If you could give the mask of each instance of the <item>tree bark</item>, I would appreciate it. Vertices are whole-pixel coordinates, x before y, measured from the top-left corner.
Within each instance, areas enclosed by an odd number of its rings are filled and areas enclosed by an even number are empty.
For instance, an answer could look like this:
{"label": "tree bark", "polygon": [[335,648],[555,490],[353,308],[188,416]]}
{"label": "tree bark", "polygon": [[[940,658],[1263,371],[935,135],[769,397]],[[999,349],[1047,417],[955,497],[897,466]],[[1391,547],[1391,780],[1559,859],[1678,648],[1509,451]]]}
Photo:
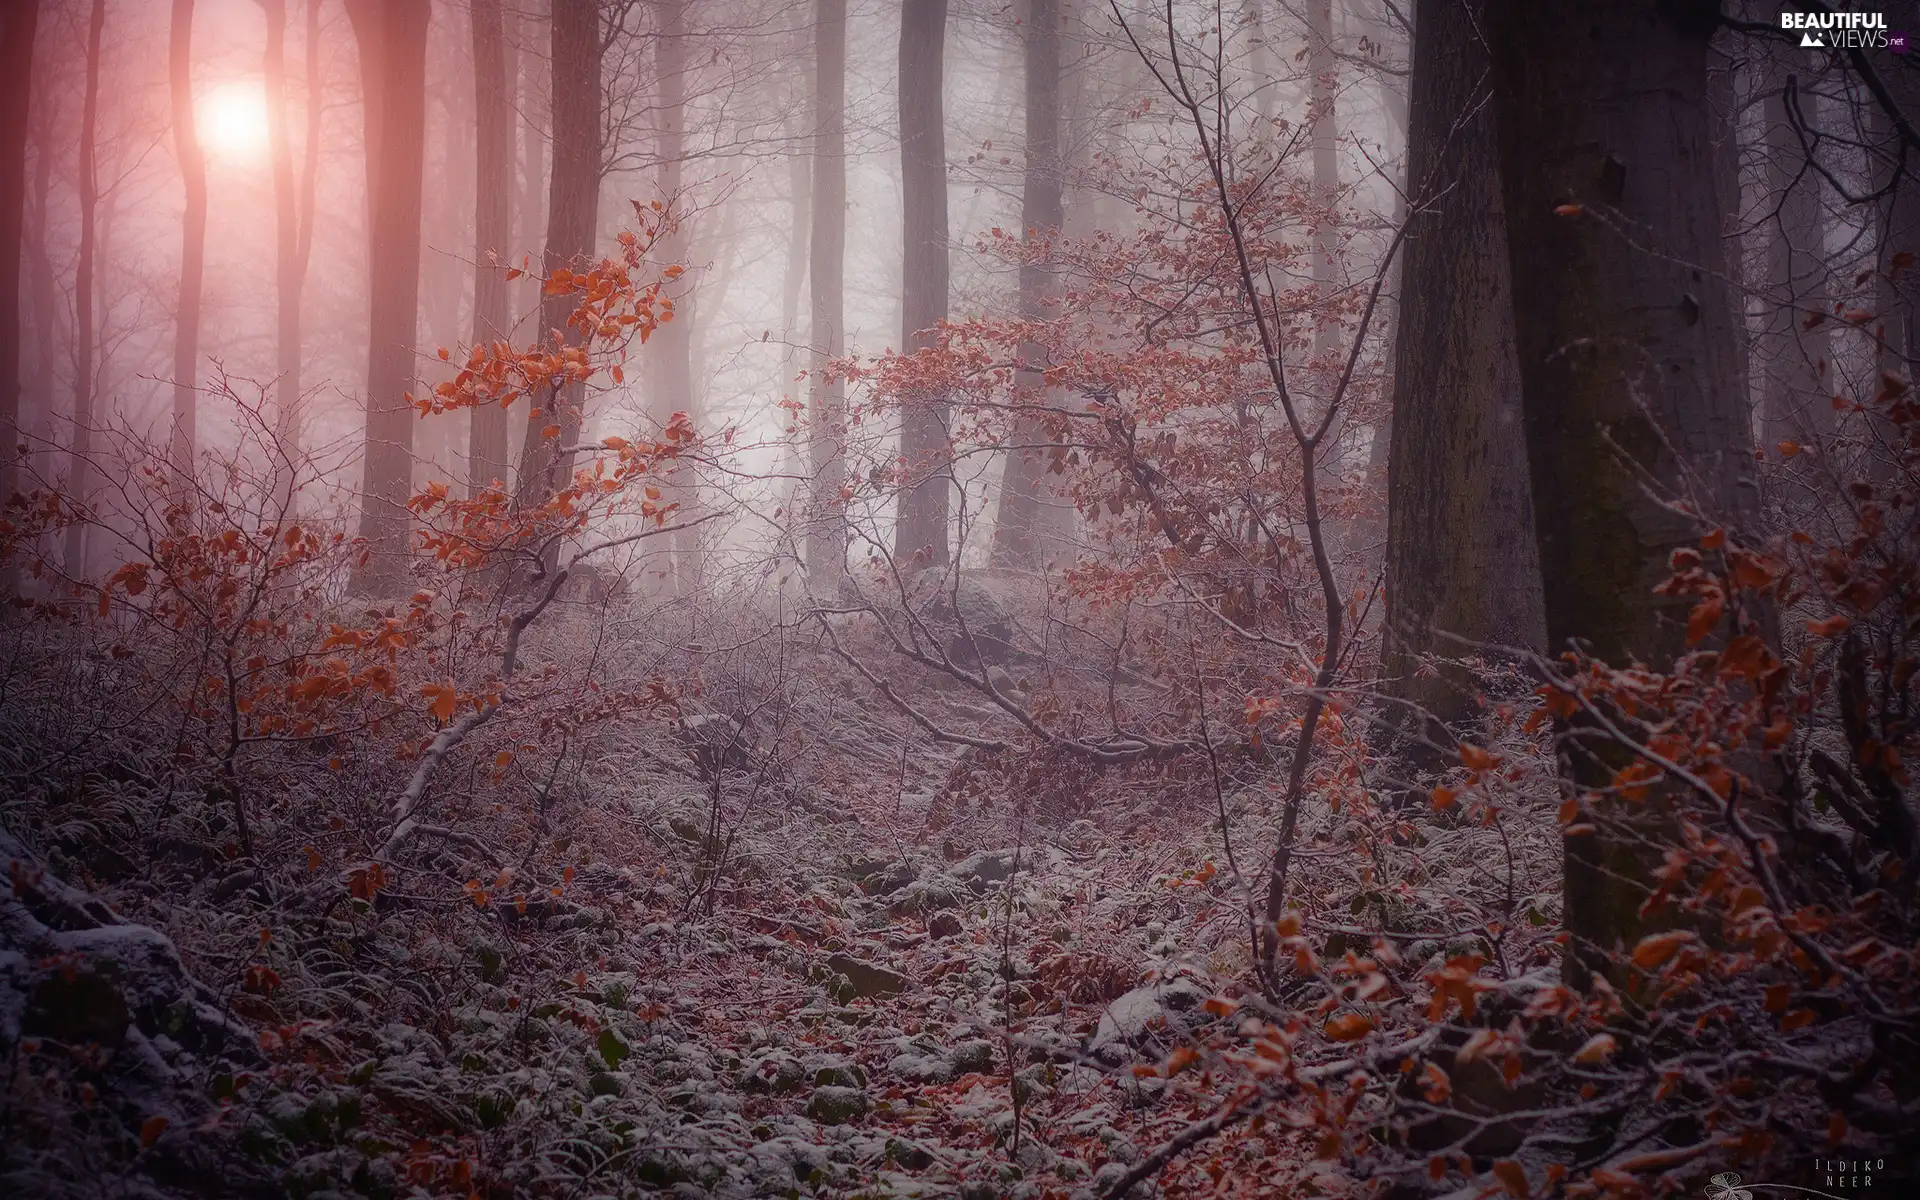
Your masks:
{"label": "tree bark", "polygon": [[[1025,161],[1021,218],[1023,234],[1031,252],[1059,234],[1064,218],[1064,163],[1061,141],[1061,0],[1030,0],[1025,27]],[[1041,556],[1042,492],[1051,459],[1051,442],[1046,421],[1024,414],[1014,419],[995,520],[992,560],[995,566],[1030,569],[1038,565]],[[1022,262],[1018,275],[1018,305],[1021,318],[1039,319],[1054,288],[1053,272],[1044,265],[1029,259]],[[1029,343],[1020,348],[1021,367],[1016,373],[1016,391],[1028,404],[1044,401],[1044,347]]]}
{"label": "tree bark", "polygon": [[[24,324],[21,297],[21,268],[27,183],[26,155],[31,99],[31,69],[40,0],[22,0],[7,10],[0,34],[0,144],[0,505],[16,493],[21,442],[22,351]],[[11,582],[12,565],[4,582]]]}
{"label": "tree bark", "polygon": [[[1475,653],[1473,643],[1494,643],[1526,651],[1545,650],[1544,617],[1527,476],[1513,468],[1526,455],[1508,254],[1494,122],[1484,90],[1489,55],[1480,34],[1488,17],[1485,0],[1440,0],[1419,6],[1413,54],[1407,158],[1409,186],[1421,192],[1401,258],[1401,297],[1392,392],[1383,667],[1389,695],[1450,726],[1475,711],[1477,683],[1470,672],[1447,668],[1434,677],[1417,670],[1422,654],[1453,658]],[[1396,721],[1405,729],[1420,727],[1417,720]]]}
{"label": "tree bark", "polygon": [[[98,193],[96,153],[102,42],[105,22],[105,0],[92,0],[88,25],[84,94],[79,147],[78,185],[80,206],[80,229],[74,298],[74,393],[67,495],[74,505],[85,507],[91,498],[91,440],[93,419],[94,345],[93,283]],[[85,578],[87,566],[88,525],[77,520],[66,528],[63,549],[64,570],[72,578]]]}
{"label": "tree bark", "polygon": [[[583,265],[594,253],[602,154],[600,21],[597,0],[553,0],[551,22],[551,123],[553,152],[544,258],[545,272]],[[523,508],[537,506],[552,496],[572,475],[572,455],[557,452],[578,440],[585,396],[583,384],[570,382],[553,394],[539,397],[530,409],[516,484],[516,504]],[[540,320],[542,342],[558,337],[569,345],[579,343],[579,332],[567,324],[576,299],[563,294],[543,298]]]}
{"label": "tree bark", "polygon": [[[1704,526],[1658,502],[1647,486],[1693,495],[1707,510],[1705,521],[1752,528],[1758,512],[1746,403],[1736,385],[1734,307],[1726,284],[1706,101],[1708,44],[1719,18],[1712,0],[1623,0],[1602,10],[1561,0],[1499,0],[1489,6],[1494,84],[1528,455],[1550,651],[1581,643],[1606,662],[1667,667],[1684,648],[1687,600],[1654,596],[1674,549],[1696,543]],[[1565,927],[1571,936],[1569,974],[1576,983],[1607,967],[1604,955],[1672,922],[1671,915],[1639,913],[1658,859],[1642,846],[1604,832],[1565,840]],[[1569,744],[1562,767],[1576,789],[1602,787],[1611,775],[1609,764]]]}
{"label": "tree bark", "polygon": [[828,379],[828,363],[844,354],[844,267],[846,236],[846,0],[815,0],[815,82],[812,119],[811,199],[808,276],[810,284],[809,443],[810,493],[806,561],[812,576],[833,591],[845,569],[846,543],[840,493],[844,484],[845,383]]}
{"label": "tree bark", "polygon": [[48,86],[43,71],[33,112],[35,155],[33,190],[34,230],[28,273],[35,332],[35,366],[30,403],[21,403],[19,430],[37,441],[35,452],[22,461],[40,480],[51,476],[55,464],[53,417],[57,408],[55,362],[61,340],[62,310],[57,301],[55,278],[50,249],[50,197],[52,168],[55,156],[54,129],[60,91]]}
{"label": "tree bark", "polygon": [[194,0],[173,0],[169,47],[169,74],[171,114],[177,159],[184,186],[185,202],[182,218],[182,245],[173,365],[173,408],[168,457],[177,472],[190,472],[197,439],[197,367],[203,290],[208,198],[205,162],[197,133],[191,71]]}
{"label": "tree bark", "polygon": [[420,283],[421,227],[426,106],[425,76],[430,7],[428,0],[348,0],[347,7],[360,49],[370,180],[370,327],[360,527],[370,558],[359,580],[361,589],[378,593],[399,586],[404,573],[415,417],[408,395],[414,380]]}
{"label": "tree bark", "polygon": [[[944,141],[943,60],[947,0],[902,0],[899,57],[899,103],[903,196],[903,341],[908,352],[930,345],[929,332],[947,316],[949,285],[949,228]],[[894,555],[902,564],[944,565],[950,561],[949,515],[951,478],[948,397],[927,391],[904,397],[900,455],[905,475],[896,524]]]}
{"label": "tree bark", "polygon": [[[510,257],[511,199],[515,148],[515,122],[508,89],[508,58],[501,0],[474,0],[471,7],[476,111],[475,158],[475,270],[472,340],[476,345],[504,339],[510,327],[508,283],[501,263]],[[470,491],[477,492],[494,483],[506,486],[508,423],[506,408],[488,403],[471,412],[467,471]]]}
{"label": "tree bark", "polygon": [[[301,383],[301,297],[305,270],[300,255],[300,205],[295,176],[288,115],[286,48],[287,13],[285,0],[262,0],[267,24],[263,69],[265,74],[271,162],[276,212],[276,363],[277,379],[274,433],[283,453],[292,461],[298,457],[298,412]],[[310,96],[309,108],[316,107]]]}
{"label": "tree bark", "polygon": [[[1319,209],[1311,271],[1323,303],[1333,283],[1337,267],[1338,241],[1330,210],[1338,198],[1337,122],[1334,86],[1335,59],[1331,0],[1306,0],[1309,25],[1310,114],[1309,137],[1311,143],[1313,184],[1316,205]],[[1321,358],[1339,345],[1331,326],[1322,321],[1315,323],[1314,355]]]}
{"label": "tree bark", "polygon": [[[692,207],[684,186],[687,48],[686,0],[657,0],[659,30],[655,43],[660,121],[658,145],[660,201],[667,206],[669,222],[656,252],[661,263],[690,266]],[[675,306],[672,319],[656,331],[647,356],[650,407],[654,421],[663,429],[676,411],[695,416],[691,359],[696,308],[694,291],[698,274],[690,269],[666,290]],[[679,593],[688,595],[698,587],[702,572],[697,528],[674,534],[672,541],[673,577]],[[671,472],[667,499],[680,504],[684,513],[698,504],[697,491],[684,469]]]}
{"label": "tree bark", "polygon": [[[1817,101],[1793,73],[1776,68],[1763,104],[1768,187],[1767,275],[1763,291],[1768,303],[1764,338],[1765,352],[1759,435],[1767,445],[1785,438],[1802,439],[1832,430],[1831,334],[1825,318],[1829,316],[1820,178],[1809,161],[1798,124],[1814,125]],[[1822,321],[1809,330],[1804,323],[1809,313],[1820,313]]]}

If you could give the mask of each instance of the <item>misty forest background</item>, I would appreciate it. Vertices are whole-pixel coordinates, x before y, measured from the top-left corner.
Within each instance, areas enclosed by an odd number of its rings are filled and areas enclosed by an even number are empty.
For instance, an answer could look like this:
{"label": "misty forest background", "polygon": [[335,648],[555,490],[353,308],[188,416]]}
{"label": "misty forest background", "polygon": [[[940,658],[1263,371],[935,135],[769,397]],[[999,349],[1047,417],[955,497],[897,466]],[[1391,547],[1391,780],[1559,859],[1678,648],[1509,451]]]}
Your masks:
{"label": "misty forest background", "polygon": [[1912,394],[1920,227],[1920,11],[1697,0],[172,0],[8,0],[0,6],[0,656],[0,1177],[16,1196],[220,1196],[1738,1196],[1760,1183],[1879,1194],[1920,1176],[1920,536],[1920,414]]}

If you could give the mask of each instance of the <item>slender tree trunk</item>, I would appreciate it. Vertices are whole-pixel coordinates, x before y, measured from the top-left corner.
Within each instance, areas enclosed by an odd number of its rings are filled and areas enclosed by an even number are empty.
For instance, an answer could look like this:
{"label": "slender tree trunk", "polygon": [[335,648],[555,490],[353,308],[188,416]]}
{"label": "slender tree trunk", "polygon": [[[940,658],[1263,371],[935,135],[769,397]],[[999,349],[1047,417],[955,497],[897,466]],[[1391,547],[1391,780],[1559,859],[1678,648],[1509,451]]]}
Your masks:
{"label": "slender tree trunk", "polygon": [[[1309,34],[1308,66],[1312,76],[1309,102],[1313,184],[1316,205],[1321,208],[1311,266],[1312,278],[1323,302],[1335,279],[1339,244],[1330,211],[1338,196],[1337,119],[1334,85],[1336,62],[1333,43],[1332,0],[1306,0]],[[1320,321],[1315,329],[1314,356],[1322,357],[1339,346],[1333,327]]]}
{"label": "slender tree trunk", "polygon": [[322,67],[321,0],[306,0],[306,22],[304,85],[307,124],[300,183],[300,221],[296,259],[298,275],[303,284],[310,265],[314,230],[317,217],[317,185],[324,111]]}
{"label": "slender tree trunk", "polygon": [[55,278],[49,246],[50,188],[54,156],[55,110],[60,92],[48,86],[43,73],[34,107],[35,164],[33,189],[34,205],[34,233],[28,273],[35,332],[35,368],[30,405],[22,403],[19,429],[37,441],[36,452],[26,460],[37,482],[50,476],[54,468],[54,414],[57,408],[55,362],[61,340],[61,306],[57,303]]}
{"label": "slender tree trunk", "polygon": [[266,21],[264,68],[276,218],[276,361],[277,383],[274,434],[279,445],[290,461],[298,456],[298,412],[301,382],[301,295],[305,275],[300,258],[300,211],[288,117],[286,54],[287,0],[262,0]]}
{"label": "slender tree trunk", "polygon": [[[1829,314],[1820,177],[1808,162],[1803,136],[1810,143],[1818,102],[1800,79],[1783,69],[1776,70],[1764,102],[1769,203],[1766,294],[1768,306],[1766,329],[1767,368],[1763,378],[1760,435],[1766,443],[1824,433],[1832,428],[1831,337],[1825,319]],[[1806,329],[1805,320],[1809,313],[1821,313],[1821,323]]]}
{"label": "slender tree trunk", "polygon": [[[476,345],[504,339],[510,327],[508,281],[499,263],[509,257],[515,121],[509,97],[507,53],[501,0],[473,0],[472,11],[476,128],[475,280],[472,340]],[[506,484],[508,425],[506,408],[487,404],[472,412],[469,432],[468,473],[470,490],[477,492],[492,483]]]}
{"label": "slender tree trunk", "polygon": [[813,96],[811,173],[812,185],[808,275],[810,284],[809,463],[811,482],[806,561],[812,576],[831,594],[845,570],[846,543],[841,492],[844,483],[845,383],[827,378],[828,363],[844,354],[844,266],[846,239],[846,0],[815,0],[815,87]]}
{"label": "slender tree trunk", "polygon": [[812,184],[808,154],[798,146],[786,156],[789,193],[790,218],[787,259],[783,276],[781,331],[789,346],[798,338],[799,304],[807,272]]}
{"label": "slender tree trunk", "polygon": [[[655,42],[659,121],[658,142],[660,200],[668,206],[669,222],[656,256],[665,264],[690,265],[692,208],[684,189],[685,103],[688,37],[685,0],[656,0],[659,32]],[[648,353],[649,406],[655,421],[663,427],[676,411],[695,415],[691,358],[696,314],[695,290],[698,273],[688,270],[668,291],[675,305],[673,318],[656,332]],[[678,591],[690,595],[699,585],[702,570],[697,528],[673,535],[673,575]],[[687,513],[698,505],[697,490],[684,470],[675,470],[667,496]]]}
{"label": "slender tree trunk", "polygon": [[[1031,253],[1059,234],[1064,217],[1064,166],[1060,136],[1061,110],[1061,0],[1030,0],[1025,28],[1025,157],[1021,225]],[[1045,421],[1035,416],[1019,416],[1013,423],[994,528],[993,565],[1027,569],[1037,566],[1041,557],[1042,489],[1050,464],[1051,439]],[[1054,288],[1053,272],[1045,265],[1028,260],[1021,263],[1018,278],[1018,306],[1022,318],[1039,319]],[[1044,402],[1044,347],[1029,343],[1020,349],[1021,367],[1016,374],[1016,391],[1027,403]]]}
{"label": "slender tree trunk", "polygon": [[[6,11],[0,34],[0,122],[0,505],[16,492],[21,438],[22,349],[24,326],[21,298],[21,269],[27,184],[26,155],[32,89],[31,73],[39,0],[21,0]],[[10,583],[13,568],[10,564],[1,582]]]}
{"label": "slender tree trunk", "polygon": [[[544,262],[546,271],[583,264],[594,252],[602,155],[600,21],[597,0],[553,0],[551,24],[552,101],[551,114],[553,153]],[[516,486],[516,503],[524,509],[545,502],[572,476],[572,455],[557,452],[578,440],[585,396],[583,384],[569,383],[552,395],[537,397],[529,415]],[[541,312],[542,342],[558,334],[570,344],[578,344],[579,332],[567,324],[576,301],[569,295],[546,297]]]}
{"label": "slender tree trunk", "polygon": [[[909,352],[931,345],[930,331],[947,317],[949,282],[949,232],[944,133],[943,66],[947,0],[902,0],[899,57],[899,106],[904,210],[903,340]],[[901,456],[905,477],[896,526],[894,556],[903,564],[945,565],[951,559],[949,522],[951,477],[948,398],[935,392],[905,397],[901,439]]]}
{"label": "slender tree trunk", "polygon": [[[102,44],[105,21],[105,0],[91,0],[86,51],[85,86],[79,147],[80,232],[74,296],[74,393],[67,493],[72,504],[85,507],[91,498],[91,438],[93,421],[94,343],[93,283],[98,195],[96,152]],[[72,578],[84,578],[87,568],[88,525],[76,520],[65,531],[63,554],[65,572]]]}
{"label": "slender tree trunk", "polygon": [[174,141],[185,193],[182,221],[182,252],[177,304],[173,370],[173,413],[169,457],[176,471],[190,471],[197,440],[197,367],[201,317],[208,201],[205,161],[197,134],[192,86],[192,39],[194,0],[173,0],[169,50],[169,75]]}
{"label": "slender tree trunk", "polygon": [[360,49],[370,167],[370,328],[360,533],[371,555],[359,582],[362,589],[377,592],[399,587],[404,574],[409,524],[406,505],[411,487],[414,412],[407,396],[414,380],[420,281],[421,226],[426,108],[425,75],[430,6],[427,0],[347,0]]}
{"label": "slender tree trunk", "polygon": [[1470,643],[1496,643],[1527,651],[1545,650],[1545,632],[1528,479],[1513,468],[1526,454],[1495,124],[1484,93],[1489,55],[1480,35],[1488,19],[1486,0],[1437,0],[1418,6],[1407,161],[1409,185],[1431,200],[1416,214],[1401,256],[1401,297],[1392,398],[1383,666],[1389,694],[1449,725],[1475,712],[1477,683],[1470,672],[1448,670],[1434,676],[1418,670],[1422,654],[1457,658],[1474,652]]}
{"label": "slender tree trunk", "polygon": [[[1920,345],[1916,337],[1916,298],[1920,296],[1920,182],[1913,178],[1913,150],[1904,149],[1888,115],[1876,103],[1871,109],[1876,189],[1892,186],[1891,196],[1883,202],[1878,235],[1878,277],[1876,288],[1878,363],[1881,374],[1912,384],[1914,376],[1913,364]],[[1920,72],[1908,66],[1884,71],[1883,77],[1895,102],[1910,121],[1920,114]],[[1895,255],[1908,255],[1904,266],[1895,265]]]}
{"label": "slender tree trunk", "polygon": [[[1495,0],[1485,26],[1493,39],[1495,114],[1499,132],[1527,446],[1550,651],[1578,642],[1616,666],[1636,660],[1664,669],[1684,648],[1688,600],[1654,595],[1675,549],[1695,544],[1704,529],[1651,496],[1648,485],[1693,494],[1709,509],[1706,520],[1752,528],[1757,516],[1748,407],[1736,384],[1734,309],[1725,278],[1706,98],[1708,44],[1719,18],[1713,0],[1619,0],[1601,18],[1585,5]],[[1640,911],[1659,859],[1643,845],[1603,832],[1565,840],[1565,927],[1571,936],[1569,974],[1577,983],[1605,967],[1605,955],[1674,919]],[[1570,747],[1563,759],[1571,784],[1583,790],[1605,785],[1612,771],[1599,755]]]}

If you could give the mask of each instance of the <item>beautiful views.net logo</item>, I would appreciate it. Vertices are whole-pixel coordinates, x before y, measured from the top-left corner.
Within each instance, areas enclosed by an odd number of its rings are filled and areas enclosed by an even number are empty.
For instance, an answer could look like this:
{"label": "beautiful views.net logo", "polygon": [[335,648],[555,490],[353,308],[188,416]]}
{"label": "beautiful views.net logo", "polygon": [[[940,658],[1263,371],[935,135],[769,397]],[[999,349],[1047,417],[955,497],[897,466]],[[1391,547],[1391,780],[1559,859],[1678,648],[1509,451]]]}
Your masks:
{"label": "beautiful views.net logo", "polygon": [[1782,30],[1801,33],[1800,46],[1804,48],[1829,49],[1889,49],[1889,33],[1883,13],[1828,12],[1801,12],[1785,11],[1779,16]]}

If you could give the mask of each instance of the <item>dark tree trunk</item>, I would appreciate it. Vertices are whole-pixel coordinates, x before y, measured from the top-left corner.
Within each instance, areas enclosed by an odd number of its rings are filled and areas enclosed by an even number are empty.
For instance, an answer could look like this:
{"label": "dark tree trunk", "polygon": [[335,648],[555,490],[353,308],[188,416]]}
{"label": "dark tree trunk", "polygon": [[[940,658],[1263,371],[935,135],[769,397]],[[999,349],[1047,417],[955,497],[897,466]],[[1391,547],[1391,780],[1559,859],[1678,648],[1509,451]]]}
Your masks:
{"label": "dark tree trunk", "polygon": [[176,471],[190,471],[197,438],[197,365],[201,318],[208,201],[205,161],[197,134],[192,86],[191,55],[194,0],[173,0],[169,48],[169,74],[172,125],[178,163],[184,185],[185,201],[182,218],[182,253],[178,291],[173,368],[173,408],[169,455]]}
{"label": "dark tree trunk", "polygon": [[[1820,177],[1808,161],[1805,144],[1812,141],[1816,102],[1800,78],[1780,68],[1771,80],[1763,106],[1768,179],[1766,276],[1762,290],[1767,303],[1764,341],[1766,360],[1760,408],[1760,436],[1765,443],[1825,433],[1832,428],[1831,336],[1825,318],[1830,316]],[[1808,329],[1805,322],[1809,313],[1820,313],[1821,322]]]}
{"label": "dark tree trunk", "polygon": [[[85,85],[79,146],[78,186],[80,205],[80,232],[74,294],[74,393],[67,495],[73,504],[85,507],[91,498],[91,440],[93,420],[94,346],[94,266],[98,196],[96,152],[102,44],[105,21],[105,0],[93,0],[90,10],[86,50]],[[69,577],[84,578],[87,570],[88,525],[78,520],[66,528],[62,563]]]}
{"label": "dark tree trunk", "polygon": [[[264,63],[276,218],[276,369],[278,378],[274,433],[283,453],[292,461],[298,454],[298,414],[301,385],[301,303],[305,272],[301,254],[300,203],[294,169],[288,112],[286,53],[287,12],[285,0],[263,0],[267,29]],[[318,108],[310,94],[308,108]],[[310,9],[316,8],[316,0],[309,0]]]}
{"label": "dark tree trunk", "polygon": [[831,590],[845,569],[846,543],[840,494],[844,481],[844,383],[827,379],[827,364],[844,353],[844,265],[846,238],[846,0],[816,0],[811,219],[809,243],[810,319],[809,469],[812,480],[806,560],[812,575]]}
{"label": "dark tree trunk", "polygon": [[[1916,339],[1916,301],[1920,299],[1920,182],[1914,178],[1915,151],[1901,146],[1901,139],[1885,112],[1876,104],[1871,108],[1876,189],[1893,188],[1882,204],[1878,233],[1877,322],[1880,372],[1911,384],[1914,378],[1913,363],[1920,344]],[[1892,98],[1909,121],[1920,119],[1920,65],[1910,53],[1881,72]],[[1908,254],[1905,267],[1893,264],[1895,255]]]}
{"label": "dark tree trunk", "polygon": [[[1025,29],[1025,159],[1021,221],[1024,236],[1031,243],[1048,241],[1059,233],[1064,217],[1064,165],[1061,142],[1061,0],[1030,0]],[[993,561],[996,566],[1028,569],[1038,565],[1041,556],[1042,490],[1050,462],[1050,441],[1045,421],[1023,416],[1013,423],[994,529]],[[1041,318],[1054,282],[1050,269],[1028,260],[1018,270],[1018,305],[1022,318]],[[1021,346],[1022,369],[1016,373],[1016,389],[1031,404],[1043,401],[1044,348],[1036,344]]]}
{"label": "dark tree trunk", "polygon": [[[1647,482],[1678,493],[1686,484],[1710,511],[1706,519],[1752,528],[1757,510],[1746,398],[1737,391],[1735,311],[1727,286],[1710,147],[1706,52],[1719,15],[1711,0],[1631,0],[1602,9],[1555,0],[1498,0],[1489,18],[1526,435],[1550,651],[1579,641],[1604,661],[1666,667],[1685,646],[1686,600],[1654,596],[1674,549],[1696,543],[1704,528],[1649,496]],[[1656,859],[1635,843],[1599,833],[1565,842],[1565,926],[1572,939],[1571,978],[1582,981],[1607,953],[1672,919],[1639,912]],[[1564,761],[1572,783],[1583,790],[1607,782],[1608,766],[1572,749]]]}
{"label": "dark tree trunk", "polygon": [[[943,60],[947,0],[902,0],[899,57],[899,98],[903,196],[903,339],[909,352],[929,345],[927,333],[946,318],[949,286],[949,227],[944,143]],[[894,555],[903,565],[918,562],[944,566],[950,559],[949,525],[951,474],[947,396],[923,393],[905,397],[900,450],[905,476],[896,525]]]}
{"label": "dark tree trunk", "polygon": [[1392,399],[1383,667],[1390,695],[1449,725],[1467,719],[1475,709],[1476,683],[1468,671],[1444,670],[1436,676],[1417,671],[1423,654],[1454,658],[1476,653],[1473,643],[1495,643],[1531,652],[1546,648],[1528,479],[1514,468],[1527,454],[1521,419],[1521,377],[1514,344],[1514,319],[1494,120],[1484,91],[1489,55],[1480,35],[1488,17],[1485,0],[1437,0],[1418,8],[1411,81],[1408,176],[1418,204],[1401,257],[1401,298]]}
{"label": "dark tree trunk", "polygon": [[22,351],[24,324],[21,297],[21,267],[27,185],[26,156],[31,96],[31,73],[39,0],[21,0],[6,11],[0,36],[0,146],[0,505],[16,492],[21,438]]}
{"label": "dark tree trunk", "polygon": [[55,153],[55,115],[61,91],[49,86],[43,71],[33,112],[35,151],[33,191],[34,230],[28,274],[35,333],[35,363],[32,392],[21,405],[19,429],[33,441],[34,452],[22,463],[33,471],[36,482],[50,477],[55,467],[53,418],[57,407],[55,362],[62,339],[62,310],[57,301],[55,278],[49,242],[51,176]]}
{"label": "dark tree trunk", "polygon": [[[655,42],[659,121],[658,144],[660,201],[668,206],[669,222],[656,254],[661,263],[690,265],[692,207],[684,188],[686,71],[688,38],[685,0],[657,0],[659,31]],[[698,273],[689,270],[667,291],[675,306],[673,318],[657,331],[648,350],[649,405],[654,420],[663,428],[676,411],[695,417],[691,360],[696,310],[694,290]],[[678,590],[685,595],[698,587],[701,571],[698,529],[673,535],[673,576]],[[697,506],[698,496],[687,472],[674,471],[667,499],[680,504],[682,519]]]}
{"label": "dark tree trunk", "polygon": [[[545,271],[583,265],[594,252],[602,154],[600,21],[597,0],[553,0],[551,21],[552,127],[553,152],[544,261]],[[572,476],[572,455],[558,452],[579,438],[585,394],[583,384],[569,383],[555,394],[537,397],[529,416],[516,485],[516,503],[524,509],[545,502]],[[567,324],[576,302],[569,294],[544,298],[540,320],[542,342],[559,332],[569,344],[578,344],[579,332]]]}
{"label": "dark tree trunk", "polygon": [[347,7],[360,49],[370,180],[370,327],[360,532],[371,556],[361,576],[361,589],[378,592],[398,587],[404,574],[415,415],[407,396],[414,380],[419,298],[425,119],[425,68],[430,9],[428,0],[348,0]]}
{"label": "dark tree trunk", "polygon": [[[508,281],[501,263],[510,257],[511,200],[515,146],[514,120],[508,84],[508,59],[501,0],[472,0],[472,20],[476,117],[475,158],[475,271],[472,340],[477,344],[504,339],[510,327]],[[468,474],[470,490],[477,492],[496,482],[504,487],[507,477],[508,410],[490,403],[472,411],[469,431]]]}
{"label": "dark tree trunk", "polygon": [[[1311,73],[1309,138],[1312,152],[1313,187],[1316,204],[1329,210],[1338,196],[1337,121],[1333,74],[1335,70],[1331,0],[1306,0],[1309,41],[1308,67]],[[1316,233],[1311,275],[1324,299],[1336,276],[1338,245],[1337,234],[1330,216],[1323,215]],[[1323,357],[1339,345],[1332,328],[1322,323],[1315,328],[1314,355]]]}

